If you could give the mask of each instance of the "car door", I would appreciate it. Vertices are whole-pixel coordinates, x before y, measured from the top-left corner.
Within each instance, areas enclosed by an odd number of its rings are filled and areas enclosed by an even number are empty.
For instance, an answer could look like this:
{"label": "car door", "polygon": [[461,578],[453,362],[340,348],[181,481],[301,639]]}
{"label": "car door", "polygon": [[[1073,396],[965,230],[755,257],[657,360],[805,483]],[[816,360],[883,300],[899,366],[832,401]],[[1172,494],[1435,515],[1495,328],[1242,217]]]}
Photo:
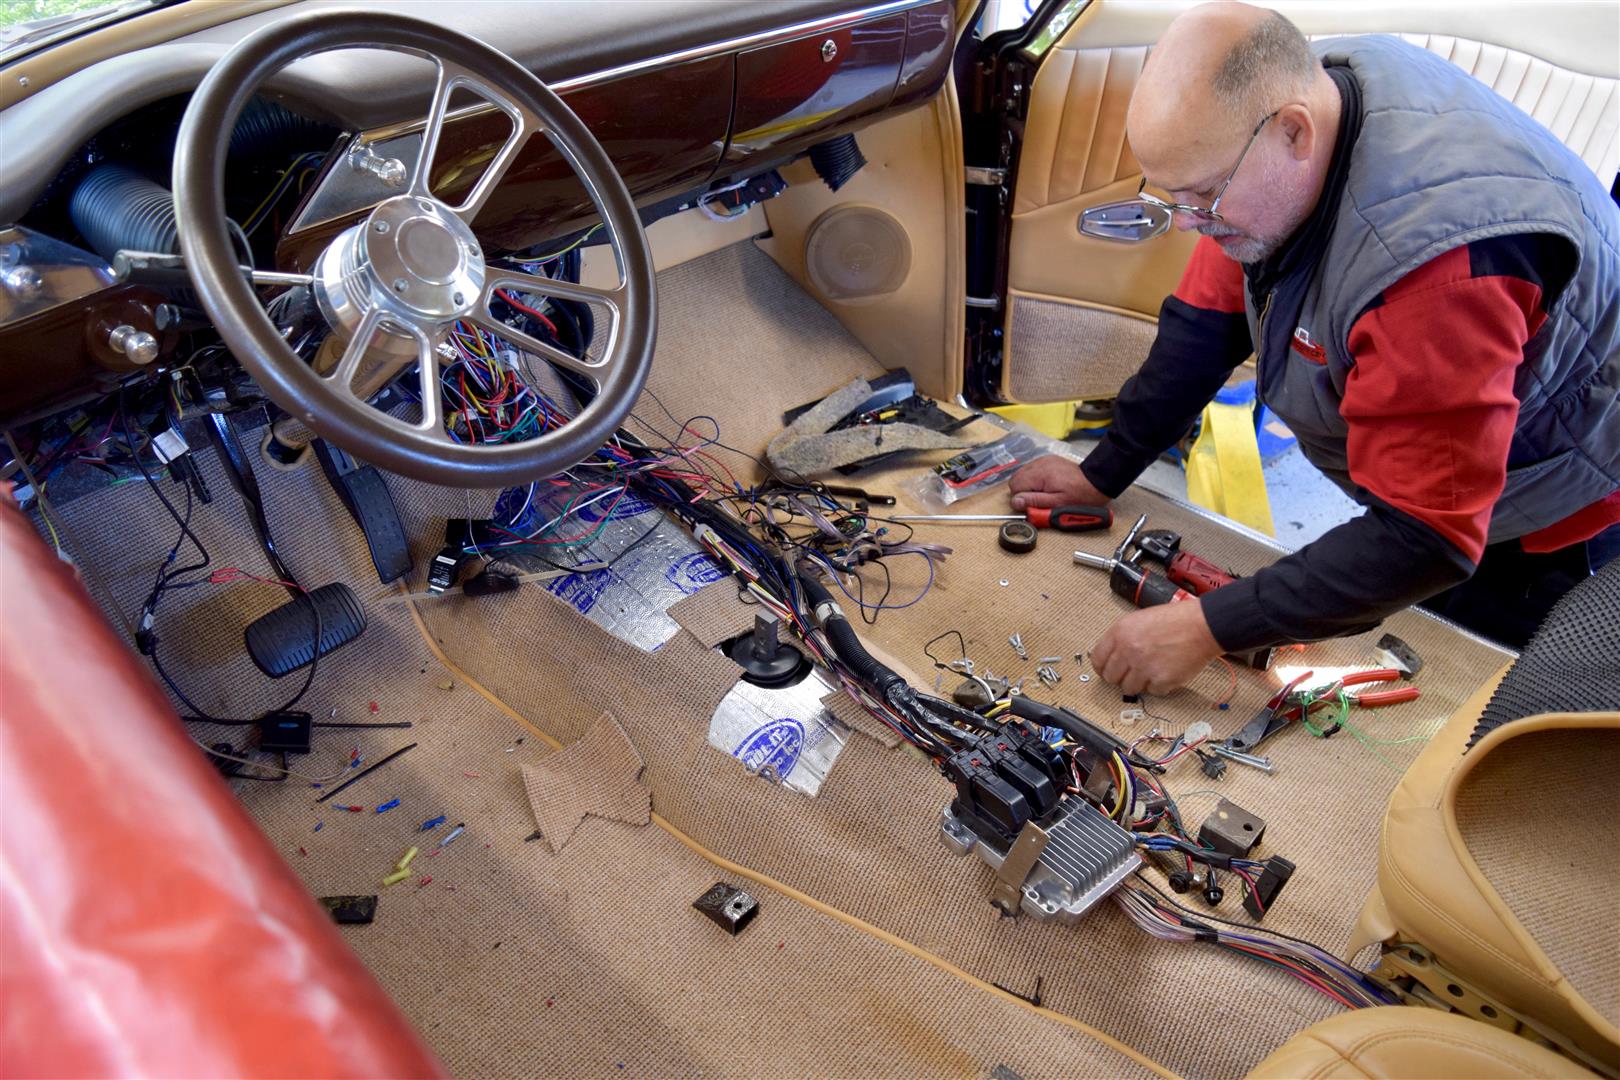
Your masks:
{"label": "car door", "polygon": [[[982,400],[1026,403],[1112,397],[1142,362],[1154,338],[1159,305],[1176,284],[1197,236],[1179,233],[1132,245],[1081,235],[1076,224],[1084,208],[1134,195],[1142,176],[1124,131],[1127,106],[1155,40],[1191,0],[1048,0],[1022,28],[982,36],[966,96],[972,104],[964,135],[970,183],[968,391]],[[1282,11],[1312,38],[1365,33],[1395,33],[1452,61],[1506,96],[1565,141],[1611,187],[1620,151],[1620,5],[1579,0],[1529,0],[1459,4],[1428,0],[1295,0],[1262,5]]]}

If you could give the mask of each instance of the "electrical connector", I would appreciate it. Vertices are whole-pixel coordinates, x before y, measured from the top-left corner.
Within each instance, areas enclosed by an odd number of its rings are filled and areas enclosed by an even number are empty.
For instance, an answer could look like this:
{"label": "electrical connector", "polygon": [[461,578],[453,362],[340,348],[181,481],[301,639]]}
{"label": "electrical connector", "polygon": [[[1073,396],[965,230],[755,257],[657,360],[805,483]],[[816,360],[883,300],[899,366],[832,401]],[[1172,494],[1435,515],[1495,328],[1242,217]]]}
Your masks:
{"label": "electrical connector", "polygon": [[1272,856],[1265,861],[1262,872],[1256,881],[1255,887],[1246,893],[1243,902],[1244,909],[1256,920],[1260,920],[1272,906],[1294,871],[1296,866],[1290,861],[1280,856]]}

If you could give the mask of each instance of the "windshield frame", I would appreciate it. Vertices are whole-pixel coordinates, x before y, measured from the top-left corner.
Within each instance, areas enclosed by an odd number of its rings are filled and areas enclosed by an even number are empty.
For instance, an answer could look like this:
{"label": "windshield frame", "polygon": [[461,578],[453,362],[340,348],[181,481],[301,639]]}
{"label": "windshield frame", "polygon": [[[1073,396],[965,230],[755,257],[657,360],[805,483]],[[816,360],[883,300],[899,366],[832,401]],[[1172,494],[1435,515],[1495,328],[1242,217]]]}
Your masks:
{"label": "windshield frame", "polygon": [[[49,16],[0,28],[0,68],[9,65],[83,34],[98,30],[130,18],[180,3],[185,0],[108,0],[106,4],[63,16]],[[36,30],[22,34],[19,40],[8,44],[2,39],[8,31],[15,31],[41,23]]]}

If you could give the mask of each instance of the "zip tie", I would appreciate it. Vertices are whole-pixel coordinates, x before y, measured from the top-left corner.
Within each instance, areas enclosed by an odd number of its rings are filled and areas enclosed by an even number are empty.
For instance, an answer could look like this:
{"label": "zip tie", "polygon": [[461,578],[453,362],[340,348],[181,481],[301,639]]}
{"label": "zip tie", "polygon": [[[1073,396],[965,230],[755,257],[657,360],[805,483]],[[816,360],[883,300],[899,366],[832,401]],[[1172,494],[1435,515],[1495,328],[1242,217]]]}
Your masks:
{"label": "zip tie", "polygon": [[398,797],[385,803],[378,805],[375,810],[375,813],[380,814],[399,806],[401,801]]}
{"label": "zip tie", "polygon": [[408,848],[402,857],[396,865],[396,869],[402,871],[407,870],[410,864],[418,852],[418,848],[414,846]]}
{"label": "zip tie", "polygon": [[404,880],[411,875],[408,869],[406,870],[396,870],[383,878],[381,883],[385,886],[390,886]]}
{"label": "zip tie", "polygon": [[447,816],[441,814],[440,816],[430,819],[422,824],[420,831],[428,831],[437,827],[443,824],[447,821]]}
{"label": "zip tie", "polygon": [[464,831],[465,825],[459,822],[456,827],[439,842],[439,847],[445,847],[454,840]]}

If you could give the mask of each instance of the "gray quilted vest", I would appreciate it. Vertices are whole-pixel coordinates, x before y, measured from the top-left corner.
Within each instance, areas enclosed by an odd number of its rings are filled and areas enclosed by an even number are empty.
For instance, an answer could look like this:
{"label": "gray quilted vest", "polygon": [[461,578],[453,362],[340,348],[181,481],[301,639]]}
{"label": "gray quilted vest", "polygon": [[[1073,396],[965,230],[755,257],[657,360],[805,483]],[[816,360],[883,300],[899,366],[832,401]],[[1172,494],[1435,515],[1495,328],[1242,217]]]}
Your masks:
{"label": "gray quilted vest", "polygon": [[[1326,65],[1348,65],[1362,90],[1363,117],[1335,223],[1318,260],[1298,273],[1311,275],[1297,320],[1265,318],[1267,302],[1245,289],[1249,325],[1256,350],[1261,398],[1292,428],[1306,457],[1360,503],[1371,497],[1348,476],[1345,424],[1338,409],[1353,361],[1346,342],[1354,321],[1384,289],[1437,255],[1479,239],[1511,233],[1552,233],[1567,239],[1578,253],[1578,268],[1560,295],[1548,298],[1549,317],[1528,345],[1514,384],[1521,408],[1509,455],[1506,486],[1493,511],[1487,542],[1495,543],[1534,532],[1620,489],[1620,211],[1585,164],[1539,124],[1477,80],[1435,55],[1389,36],[1332,39],[1313,46]],[[1314,362],[1289,348],[1297,328],[1325,350],[1325,363]]]}

